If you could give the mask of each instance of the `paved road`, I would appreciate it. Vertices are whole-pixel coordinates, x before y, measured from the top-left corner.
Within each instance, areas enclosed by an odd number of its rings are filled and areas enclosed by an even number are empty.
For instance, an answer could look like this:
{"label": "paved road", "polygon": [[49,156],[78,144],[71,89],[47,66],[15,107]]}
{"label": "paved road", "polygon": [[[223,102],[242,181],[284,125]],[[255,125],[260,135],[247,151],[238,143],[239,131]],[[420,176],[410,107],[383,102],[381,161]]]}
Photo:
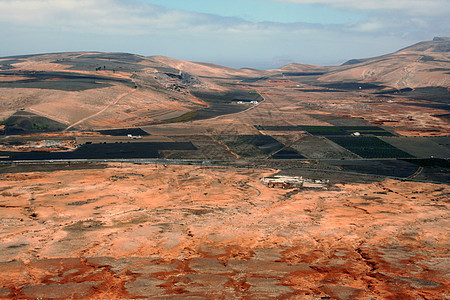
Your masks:
{"label": "paved road", "polygon": [[[311,161],[338,161],[329,159],[317,160],[304,159],[294,161],[301,163],[294,165],[268,165],[268,163],[273,164],[275,160],[198,160],[176,159],[159,159],[72,159],[50,160],[27,160],[5,161],[0,161],[0,165],[13,164],[35,164],[88,163],[122,163],[145,164],[155,164],[164,166],[171,165],[183,165],[212,166],[221,166],[242,168],[255,169],[267,169],[273,168],[281,170],[300,170],[321,172],[339,174],[344,174],[368,177],[377,178],[389,178],[399,180],[405,180],[434,183],[443,183],[436,181],[415,179],[417,171],[402,177],[379,174],[362,173],[353,171],[321,168],[317,168],[305,166],[300,162]],[[394,159],[356,159],[352,160],[345,160],[346,162],[357,161],[379,161],[383,160],[388,161]]]}

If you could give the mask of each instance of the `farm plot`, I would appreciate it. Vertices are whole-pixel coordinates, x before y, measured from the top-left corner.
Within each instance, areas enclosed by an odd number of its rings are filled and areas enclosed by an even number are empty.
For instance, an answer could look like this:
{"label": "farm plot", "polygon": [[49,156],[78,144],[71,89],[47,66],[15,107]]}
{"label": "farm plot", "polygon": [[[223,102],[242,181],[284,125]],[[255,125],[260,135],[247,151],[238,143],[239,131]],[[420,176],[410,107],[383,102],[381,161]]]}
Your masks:
{"label": "farm plot", "polygon": [[409,153],[416,157],[421,158],[428,158],[432,157],[437,158],[450,158],[450,149],[447,148],[433,141],[433,138],[421,137],[382,137],[381,139],[386,142],[399,149]]}
{"label": "farm plot", "polygon": [[338,115],[328,114],[309,114],[309,116],[321,121],[326,122],[335,126],[370,126],[371,124],[367,121],[362,118],[350,117],[343,117]]}
{"label": "farm plot", "polygon": [[244,79],[240,82],[245,83],[254,83],[260,81],[269,79],[269,77],[258,77],[256,78],[250,78]]}
{"label": "farm plot", "polygon": [[236,104],[240,101],[244,103],[248,103],[252,101],[261,102],[263,99],[258,93],[250,91],[244,90],[233,90],[235,91],[223,92],[211,92],[193,91],[190,93],[199,98],[205,102],[210,106],[207,108],[201,109],[195,112],[196,114],[192,116],[189,120],[197,120],[206,119],[222,115],[230,114],[240,112],[248,108],[248,105]]}
{"label": "farm plot", "polygon": [[123,53],[93,53],[89,54],[76,55],[73,57],[69,57],[62,60],[59,60],[52,62],[68,66],[68,70],[90,71],[98,69],[100,74],[102,70],[111,70],[131,73],[146,68],[146,66],[138,63],[144,61],[143,57],[131,54]]}
{"label": "farm plot", "polygon": [[403,105],[413,106],[424,107],[428,108],[437,109],[445,111],[450,111],[450,105],[445,103],[441,103],[431,102],[425,101],[427,102],[398,102]]}
{"label": "farm plot", "polygon": [[82,74],[66,72],[46,72],[42,71],[38,72],[8,72],[0,72],[1,75],[9,75],[16,76],[18,75],[29,78],[24,80],[6,81],[0,82],[0,88],[32,88],[68,91],[76,92],[77,91],[82,91],[107,87],[120,83],[133,88],[134,84],[130,79],[121,79],[112,77]]}
{"label": "farm plot", "polygon": [[121,159],[144,158],[159,158],[161,150],[198,150],[191,142],[142,142],[144,143],[94,144],[86,144],[71,152],[51,152],[43,151],[21,152],[0,152],[0,157],[7,157],[0,160],[38,160],[61,159]]}
{"label": "farm plot", "polygon": [[409,158],[413,157],[413,156],[383,141],[376,137],[362,137],[340,136],[331,136],[327,138],[339,145],[360,156],[364,158]]}
{"label": "farm plot", "polygon": [[317,136],[338,136],[347,135],[347,136],[351,135],[356,134],[364,136],[393,136],[394,134],[380,127],[376,126],[305,126],[301,125],[303,126],[299,126],[302,130],[306,131],[312,135]]}
{"label": "farm plot", "polygon": [[254,126],[257,130],[264,131],[303,131],[303,129],[298,126],[272,126],[254,125]]}
{"label": "farm plot", "polygon": [[216,139],[222,142],[228,146],[231,151],[242,157],[249,158],[264,158],[271,154],[284,148],[286,146],[270,136],[260,135],[223,135],[219,136],[216,136]]}
{"label": "farm plot", "polygon": [[359,158],[359,156],[323,137],[313,136],[304,136],[299,140],[290,145],[294,150],[307,157],[313,159],[336,159],[347,158],[345,159]]}
{"label": "farm plot", "polygon": [[349,172],[364,174],[368,174],[382,176],[388,176],[402,178],[406,178],[417,172],[418,166],[412,163],[401,160],[393,159],[391,160],[344,160],[328,161],[327,164],[334,166],[338,166],[341,170]]}
{"label": "farm plot", "polygon": [[232,152],[243,158],[264,158],[268,155],[264,151],[253,145],[248,143],[237,135],[223,135],[217,136],[215,138],[226,145]]}
{"label": "farm plot", "polygon": [[450,136],[442,136],[440,137],[428,137],[429,140],[431,140],[436,143],[447,148],[449,151],[450,149]]}
{"label": "farm plot", "polygon": [[328,89],[296,89],[297,91],[309,93],[313,92],[324,93],[333,93],[346,92],[342,90]]}
{"label": "farm plot", "polygon": [[385,136],[394,136],[394,134],[380,127],[376,126],[337,126],[341,129],[349,133],[353,133],[357,132],[363,135]]}
{"label": "farm plot", "polygon": [[385,88],[385,86],[371,83],[353,82],[335,82],[333,83],[322,83],[317,85],[319,86],[334,89],[339,89],[347,91],[369,90],[373,90]]}
{"label": "farm plot", "polygon": [[245,140],[247,142],[263,150],[265,153],[270,154],[280,150],[284,148],[286,146],[281,143],[272,137],[267,135],[242,135],[241,138]]}
{"label": "farm plot", "polygon": [[197,149],[196,151],[188,150],[164,150],[160,151],[161,155],[165,158],[170,159],[197,159],[220,160],[231,160],[236,158],[224,145],[215,140],[211,137],[206,135],[192,135],[188,136],[170,136],[171,139],[177,142],[185,142],[192,143]]}
{"label": "farm plot", "polygon": [[284,76],[291,76],[295,77],[298,76],[318,76],[323,75],[326,73],[324,72],[285,72],[281,74]]}
{"label": "farm plot", "polygon": [[273,159],[303,159],[306,158],[298,153],[298,152],[291,148],[285,148],[274,154],[272,156]]}
{"label": "farm plot", "polygon": [[390,132],[383,128],[376,126],[362,126],[358,125],[346,126],[342,125],[334,126],[312,126],[306,125],[276,126],[254,125],[257,130],[264,131],[305,131],[312,135],[317,136],[349,135],[351,135],[357,132],[361,135],[388,136],[393,136],[394,134]]}
{"label": "farm plot", "polygon": [[306,131],[312,135],[317,136],[329,136],[346,135],[350,135],[350,133],[338,127],[334,126],[305,126],[301,125],[303,126],[299,126],[302,130]]}
{"label": "farm plot", "polygon": [[420,88],[417,88],[413,90],[407,91],[402,94],[402,96],[419,100],[431,101],[435,102],[446,103],[450,103],[450,91],[446,88],[448,87],[424,87]]}
{"label": "farm plot", "polygon": [[149,134],[140,128],[126,128],[122,129],[117,129],[103,130],[99,130],[98,132],[103,135],[118,136],[126,136],[129,134],[133,135],[134,136],[149,136]]}
{"label": "farm plot", "polygon": [[220,92],[209,92],[193,91],[192,94],[197,97],[209,103],[210,101],[214,102],[229,103],[235,102],[240,100],[245,101],[262,101],[263,99],[258,93],[254,91],[242,90],[232,90],[234,91]]}
{"label": "farm plot", "polygon": [[414,164],[422,168],[422,171],[417,173],[417,175],[413,178],[420,180],[429,180],[433,181],[446,183],[450,183],[450,159],[430,158],[425,159],[402,159],[403,161]]}

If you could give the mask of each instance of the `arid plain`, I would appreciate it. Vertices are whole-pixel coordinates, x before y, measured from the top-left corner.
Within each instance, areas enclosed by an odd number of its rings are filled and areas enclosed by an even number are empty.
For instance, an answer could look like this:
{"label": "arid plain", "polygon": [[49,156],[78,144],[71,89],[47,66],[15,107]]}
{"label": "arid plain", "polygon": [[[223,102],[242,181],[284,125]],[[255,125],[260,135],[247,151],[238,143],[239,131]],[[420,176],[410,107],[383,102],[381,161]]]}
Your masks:
{"label": "arid plain", "polygon": [[[449,38],[436,38],[381,57],[350,61],[339,68],[292,64],[276,70],[231,69],[210,64],[186,62],[164,57],[145,57],[120,53],[62,53],[0,59],[0,117],[3,134],[0,140],[0,298],[31,299],[205,299],[445,299],[450,297],[448,270],[450,265],[448,236],[449,172],[450,143],[448,115],[450,75]],[[326,184],[309,187],[284,182],[280,185],[263,183],[262,178],[300,178]]]}

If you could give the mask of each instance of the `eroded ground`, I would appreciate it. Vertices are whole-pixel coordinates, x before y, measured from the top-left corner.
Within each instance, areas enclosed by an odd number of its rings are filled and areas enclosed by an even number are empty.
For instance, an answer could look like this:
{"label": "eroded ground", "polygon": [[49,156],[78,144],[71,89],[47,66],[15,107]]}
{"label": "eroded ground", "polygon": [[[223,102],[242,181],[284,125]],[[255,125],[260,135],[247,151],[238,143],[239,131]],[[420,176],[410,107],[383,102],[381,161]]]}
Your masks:
{"label": "eroded ground", "polygon": [[391,180],[374,180],[363,183],[335,183],[327,190],[271,189],[261,183],[262,177],[274,174],[276,170],[258,170],[217,167],[111,164],[95,168],[52,170],[27,168],[27,173],[15,167],[4,168],[0,176],[0,298],[106,298],[110,299],[153,298],[203,298],[250,299],[273,298],[312,299],[444,299],[450,297],[448,269],[450,263],[448,237],[448,185]]}

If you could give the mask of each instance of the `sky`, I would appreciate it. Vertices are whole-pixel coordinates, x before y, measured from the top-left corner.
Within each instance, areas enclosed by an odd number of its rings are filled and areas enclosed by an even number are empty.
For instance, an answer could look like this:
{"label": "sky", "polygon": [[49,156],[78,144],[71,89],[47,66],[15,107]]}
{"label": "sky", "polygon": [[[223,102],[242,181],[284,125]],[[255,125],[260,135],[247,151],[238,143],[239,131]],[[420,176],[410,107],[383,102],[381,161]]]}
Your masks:
{"label": "sky", "polygon": [[82,51],[125,52],[147,56],[162,55],[184,60],[214,63],[237,68],[248,67],[263,69],[277,68],[292,62],[325,65],[338,65],[350,59],[372,57],[394,52],[401,48],[438,36],[450,36],[450,0],[219,0],[0,0],[0,57],[28,54]]}

